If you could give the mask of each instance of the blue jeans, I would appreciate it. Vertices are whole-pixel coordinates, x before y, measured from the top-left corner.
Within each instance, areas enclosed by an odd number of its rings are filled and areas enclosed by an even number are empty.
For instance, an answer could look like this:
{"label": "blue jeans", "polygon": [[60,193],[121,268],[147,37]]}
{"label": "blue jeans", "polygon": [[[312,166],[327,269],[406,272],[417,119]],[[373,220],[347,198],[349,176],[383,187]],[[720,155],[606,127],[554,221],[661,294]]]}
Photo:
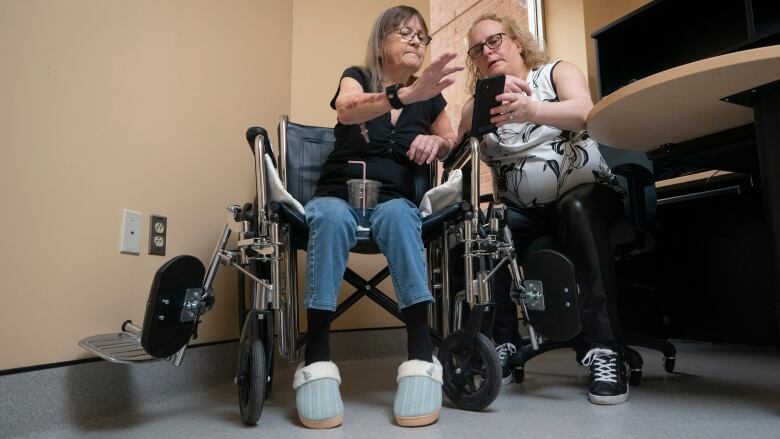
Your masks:
{"label": "blue jeans", "polygon": [[[350,249],[357,244],[356,234],[359,217],[357,211],[350,207],[346,201],[333,197],[315,197],[305,205],[305,215],[309,230],[309,239],[307,253],[307,280],[304,307],[332,311],[336,309],[339,290],[346,267]],[[421,236],[421,218],[418,209],[408,200],[400,198],[377,204],[369,218],[372,237],[386,258],[398,299],[400,310],[423,301],[432,301],[432,296],[428,288],[423,244]]]}

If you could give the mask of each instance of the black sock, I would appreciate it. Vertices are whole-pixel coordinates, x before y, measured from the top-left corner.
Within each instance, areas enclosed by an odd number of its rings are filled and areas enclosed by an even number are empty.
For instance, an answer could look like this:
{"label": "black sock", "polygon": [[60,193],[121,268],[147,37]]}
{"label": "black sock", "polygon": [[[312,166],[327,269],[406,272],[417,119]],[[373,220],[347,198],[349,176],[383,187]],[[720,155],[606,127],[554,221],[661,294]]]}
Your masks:
{"label": "black sock", "polygon": [[428,309],[429,302],[421,302],[403,309],[401,312],[407,327],[407,337],[408,359],[432,362],[432,356],[433,348],[427,323]]}
{"label": "black sock", "polygon": [[319,361],[330,361],[330,357],[329,336],[330,326],[334,313],[333,311],[322,310],[309,308],[307,311],[307,322],[308,326],[307,333],[307,342],[305,352],[305,364],[306,366]]}

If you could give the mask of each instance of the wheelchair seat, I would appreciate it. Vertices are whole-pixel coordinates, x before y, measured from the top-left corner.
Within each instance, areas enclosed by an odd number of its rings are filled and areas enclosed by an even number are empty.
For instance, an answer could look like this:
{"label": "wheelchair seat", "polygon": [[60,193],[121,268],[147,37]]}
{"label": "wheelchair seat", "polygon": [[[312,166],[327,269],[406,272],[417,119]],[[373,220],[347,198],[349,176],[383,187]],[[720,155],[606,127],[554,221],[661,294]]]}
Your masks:
{"label": "wheelchair seat", "polygon": [[[303,214],[283,203],[271,202],[271,210],[279,214],[281,221],[290,224],[293,230],[294,243],[297,248],[303,249],[307,248],[308,241],[309,229]],[[444,221],[452,219],[457,213],[462,211],[461,202],[447,207],[427,216],[422,219],[422,233],[423,243],[426,244],[435,238],[439,236],[440,228]],[[349,252],[363,254],[376,254],[380,253],[378,246],[372,238],[369,230],[358,230],[357,235],[357,243]]]}

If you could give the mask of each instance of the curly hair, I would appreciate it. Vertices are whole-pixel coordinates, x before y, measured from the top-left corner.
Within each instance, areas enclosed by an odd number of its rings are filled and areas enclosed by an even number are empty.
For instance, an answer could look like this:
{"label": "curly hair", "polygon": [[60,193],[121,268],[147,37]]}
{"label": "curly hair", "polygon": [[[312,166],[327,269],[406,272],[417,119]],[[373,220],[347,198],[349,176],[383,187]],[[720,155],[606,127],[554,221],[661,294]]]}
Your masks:
{"label": "curly hair", "polygon": [[[498,22],[503,24],[506,33],[510,38],[521,46],[523,50],[520,54],[527,68],[531,70],[535,69],[543,65],[549,61],[549,55],[546,50],[541,47],[535,38],[526,27],[519,25],[511,18],[490,13],[480,15],[475,21],[473,21],[468,33],[469,36],[475,25],[480,22],[488,20]],[[467,89],[470,93],[474,93],[477,80],[482,77],[474,61],[467,54],[466,59],[466,64],[468,72]]]}

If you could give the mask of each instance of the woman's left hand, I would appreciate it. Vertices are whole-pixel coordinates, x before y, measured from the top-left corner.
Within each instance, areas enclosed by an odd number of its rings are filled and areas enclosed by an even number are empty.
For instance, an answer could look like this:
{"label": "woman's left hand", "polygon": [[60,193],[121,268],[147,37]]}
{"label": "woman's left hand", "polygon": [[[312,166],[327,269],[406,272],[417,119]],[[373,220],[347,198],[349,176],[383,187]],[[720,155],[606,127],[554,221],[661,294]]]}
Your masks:
{"label": "woman's left hand", "polygon": [[407,157],[418,165],[429,164],[435,160],[440,149],[446,145],[448,146],[448,142],[443,138],[436,135],[424,135],[420,134],[412,142],[407,153]]}
{"label": "woman's left hand", "polygon": [[533,120],[536,114],[538,102],[531,97],[532,92],[527,82],[515,77],[507,75],[504,93],[497,96],[496,100],[502,104],[492,108],[490,112],[492,116],[490,121],[497,126],[501,126],[505,124],[519,122],[527,122]]}

